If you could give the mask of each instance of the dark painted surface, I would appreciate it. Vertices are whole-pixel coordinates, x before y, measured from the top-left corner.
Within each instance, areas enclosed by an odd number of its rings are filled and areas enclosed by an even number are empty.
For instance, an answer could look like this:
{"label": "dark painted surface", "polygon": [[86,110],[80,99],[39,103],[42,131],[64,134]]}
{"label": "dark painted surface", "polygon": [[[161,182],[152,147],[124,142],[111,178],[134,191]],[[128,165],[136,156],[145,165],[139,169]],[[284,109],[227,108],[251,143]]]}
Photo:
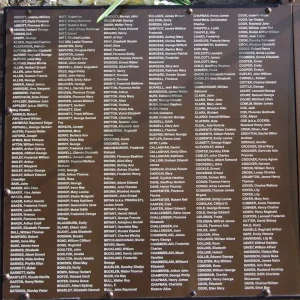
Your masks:
{"label": "dark painted surface", "polygon": [[258,295],[263,287],[269,287],[274,295],[299,294],[299,285],[297,192],[292,27],[291,7],[280,6],[267,15],[264,8],[194,9],[191,16],[183,8],[120,8],[105,22],[95,24],[103,9],[34,9],[29,17],[25,10],[11,9],[7,12],[7,27],[14,27],[14,34],[7,36],[6,106],[13,108],[13,116],[6,117],[4,183],[13,194],[5,199],[4,273],[10,273],[12,280],[4,283],[4,298],[9,299],[27,291],[32,299],[69,297],[92,298],[104,297],[105,291],[113,291],[115,297],[185,297],[194,289],[198,296],[223,296]]}

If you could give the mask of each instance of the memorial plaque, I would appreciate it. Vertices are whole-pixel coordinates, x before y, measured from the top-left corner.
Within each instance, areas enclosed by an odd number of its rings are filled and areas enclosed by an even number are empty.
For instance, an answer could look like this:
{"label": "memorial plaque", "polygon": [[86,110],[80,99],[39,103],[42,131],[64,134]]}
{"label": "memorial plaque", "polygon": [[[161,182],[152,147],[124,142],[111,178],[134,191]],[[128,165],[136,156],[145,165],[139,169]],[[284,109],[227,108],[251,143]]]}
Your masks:
{"label": "memorial plaque", "polygon": [[6,10],[6,47],[4,147],[4,238],[3,271],[11,277],[3,283],[3,299],[15,299],[25,292],[33,299],[58,298],[102,298],[109,291],[117,298],[165,297],[188,297],[193,290],[200,296],[258,296],[263,288],[270,289],[273,295],[294,295],[300,293],[298,197],[292,6],[272,7],[272,13],[266,14],[265,7],[247,8],[196,8],[191,11],[183,7],[121,7],[101,23],[95,23],[104,8],[86,8],[10,8]]}

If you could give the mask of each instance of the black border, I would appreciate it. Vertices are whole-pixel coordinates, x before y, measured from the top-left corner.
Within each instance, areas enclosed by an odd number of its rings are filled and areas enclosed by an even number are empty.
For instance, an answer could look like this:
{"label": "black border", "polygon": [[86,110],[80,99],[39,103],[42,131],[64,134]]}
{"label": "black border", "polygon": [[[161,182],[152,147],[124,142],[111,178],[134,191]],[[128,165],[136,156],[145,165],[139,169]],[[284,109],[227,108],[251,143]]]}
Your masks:
{"label": "black border", "polygon": [[[298,207],[297,214],[298,212],[298,217],[299,239],[300,237],[300,168],[299,170],[300,164],[300,153],[299,149],[300,145],[300,138],[299,140],[300,132],[300,122],[299,124],[300,118],[298,105],[297,96],[297,87],[296,89],[297,82],[297,78],[296,65],[297,65],[295,41],[296,36],[295,35],[294,11],[294,5],[291,5],[292,27],[292,42],[293,64],[293,68],[294,76],[293,80],[294,92],[294,118],[296,125],[295,123],[296,142],[295,140],[296,148],[296,154],[297,158],[296,161],[297,177],[298,187],[297,185],[298,201]],[[300,239],[299,242],[300,244]]]}
{"label": "black border", "polygon": [[[212,5],[204,4],[193,4],[184,6],[178,5],[146,5],[119,5],[116,9],[142,9],[140,8],[147,9],[158,9],[163,8],[161,9],[172,8],[182,9],[189,8],[229,8],[247,8],[278,7],[282,4],[282,0],[278,0],[278,3],[274,3],[266,4],[256,3],[244,5],[230,4],[210,4]],[[9,10],[44,10],[48,9],[52,10],[63,9],[101,9],[109,7],[107,6],[99,6],[95,5],[87,6],[56,6],[14,6],[4,7],[4,17],[6,23],[6,16]]]}
{"label": "black border", "polygon": [[1,115],[1,133],[0,164],[0,177],[1,183],[0,181],[1,190],[0,221],[0,239],[1,243],[0,248],[0,266],[2,283],[0,286],[0,290],[1,300],[3,297],[3,287],[4,277],[3,262],[4,258],[3,254],[4,242],[4,203],[5,199],[4,190],[5,189],[4,184],[4,155],[5,133],[5,110],[6,112],[5,103],[5,92],[6,70],[6,36],[7,32],[6,28],[7,18],[7,12],[8,11],[4,10],[3,23],[2,22],[3,34],[3,39],[2,60],[3,58],[2,65],[2,71],[3,69],[2,78],[2,91],[1,96],[2,102],[0,107]]}

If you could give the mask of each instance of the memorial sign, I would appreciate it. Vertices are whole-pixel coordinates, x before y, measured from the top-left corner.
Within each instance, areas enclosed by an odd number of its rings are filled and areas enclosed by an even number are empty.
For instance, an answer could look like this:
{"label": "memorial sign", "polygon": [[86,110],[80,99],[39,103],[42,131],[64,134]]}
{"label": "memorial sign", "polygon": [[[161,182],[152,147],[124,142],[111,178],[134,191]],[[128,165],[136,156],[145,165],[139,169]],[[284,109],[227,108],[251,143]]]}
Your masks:
{"label": "memorial sign", "polygon": [[6,40],[4,170],[4,273],[9,274],[10,280],[3,283],[4,300],[15,298],[25,292],[33,299],[58,298],[101,298],[109,291],[117,298],[209,296],[256,296],[264,289],[270,289],[274,295],[292,295],[300,293],[298,194],[292,10],[290,5],[267,10],[263,7],[245,8],[126,7],[118,9],[101,23],[95,23],[103,8],[11,8],[6,10],[7,35]]}

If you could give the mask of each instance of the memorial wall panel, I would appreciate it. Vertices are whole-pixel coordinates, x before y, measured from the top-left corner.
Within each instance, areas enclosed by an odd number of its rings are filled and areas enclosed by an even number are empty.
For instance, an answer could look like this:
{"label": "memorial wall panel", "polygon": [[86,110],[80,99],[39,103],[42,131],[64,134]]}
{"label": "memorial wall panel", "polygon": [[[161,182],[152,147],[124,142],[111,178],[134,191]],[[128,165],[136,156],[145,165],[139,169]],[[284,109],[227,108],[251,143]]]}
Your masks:
{"label": "memorial wall panel", "polygon": [[12,299],[27,291],[32,299],[57,298],[102,298],[109,290],[116,298],[149,297],[188,297],[193,290],[199,296],[257,296],[263,288],[270,289],[274,295],[292,295],[300,293],[297,162],[292,13],[292,6],[285,5],[266,12],[265,7],[246,8],[121,7],[100,23],[95,23],[104,8],[40,8],[24,9],[11,8],[6,10],[6,41],[4,167],[4,186],[7,190],[4,199],[4,273],[9,273],[11,279],[3,283],[4,299]]}

